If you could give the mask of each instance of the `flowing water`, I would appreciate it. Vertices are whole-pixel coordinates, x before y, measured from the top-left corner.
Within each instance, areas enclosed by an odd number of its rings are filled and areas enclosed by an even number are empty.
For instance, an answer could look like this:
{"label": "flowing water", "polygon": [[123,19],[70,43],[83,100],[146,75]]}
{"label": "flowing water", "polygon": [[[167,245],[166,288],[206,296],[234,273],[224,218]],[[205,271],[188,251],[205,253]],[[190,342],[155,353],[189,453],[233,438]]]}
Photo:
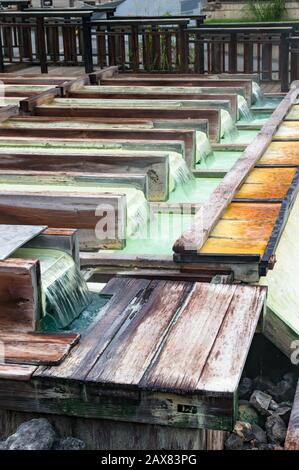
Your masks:
{"label": "flowing water", "polygon": [[263,92],[259,84],[258,83],[253,81],[252,84],[252,88],[253,104],[260,104],[264,102],[265,101],[265,97]]}
{"label": "flowing water", "polygon": [[236,130],[235,124],[229,112],[223,109],[221,109],[221,127],[220,132],[221,138],[228,136],[231,136],[232,139],[234,134],[235,134]]}
{"label": "flowing water", "polygon": [[204,162],[213,152],[209,139],[206,133],[201,131],[197,131],[196,134],[196,162]]}
{"label": "flowing water", "polygon": [[54,329],[61,329],[72,323],[91,302],[91,297],[85,281],[72,257],[63,251],[48,249],[19,248],[14,254],[14,258],[40,259],[41,275],[42,297],[42,309],[43,317],[41,320],[41,328],[45,328],[47,324],[52,325]]}
{"label": "flowing water", "polygon": [[226,171],[230,170],[242,154],[242,151],[219,150],[214,150],[214,152],[205,160],[196,165],[196,170],[221,170]]}
{"label": "flowing water", "polygon": [[239,95],[238,96],[238,105],[239,119],[242,119],[248,122],[252,121],[254,118],[253,114],[250,109],[245,98],[243,96]]}

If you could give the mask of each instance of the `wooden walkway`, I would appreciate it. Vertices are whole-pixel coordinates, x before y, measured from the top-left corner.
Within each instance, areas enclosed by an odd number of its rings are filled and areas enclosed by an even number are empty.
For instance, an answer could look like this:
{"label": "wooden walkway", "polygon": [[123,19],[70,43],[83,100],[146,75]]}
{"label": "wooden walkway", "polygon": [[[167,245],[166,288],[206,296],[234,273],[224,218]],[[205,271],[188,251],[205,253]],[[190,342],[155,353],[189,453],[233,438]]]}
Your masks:
{"label": "wooden walkway", "polygon": [[[137,279],[124,277],[111,279],[100,294],[111,299],[98,314],[97,319],[82,335],[81,340],[60,366],[38,368],[3,365],[0,369],[0,378],[4,379],[10,377],[10,381],[0,380],[0,408],[41,413],[69,414],[77,416],[198,429],[231,430],[236,418],[237,389],[253,335],[264,309],[267,291],[263,287]],[[8,393],[13,384],[13,393]]]}

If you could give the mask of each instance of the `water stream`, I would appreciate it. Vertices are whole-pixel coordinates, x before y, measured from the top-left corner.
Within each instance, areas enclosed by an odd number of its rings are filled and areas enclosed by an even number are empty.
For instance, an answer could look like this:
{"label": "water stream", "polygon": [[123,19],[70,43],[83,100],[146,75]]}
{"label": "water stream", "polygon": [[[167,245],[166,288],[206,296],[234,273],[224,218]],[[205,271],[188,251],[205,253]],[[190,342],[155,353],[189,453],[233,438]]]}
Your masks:
{"label": "water stream", "polygon": [[51,325],[56,329],[61,329],[72,323],[92,301],[87,285],[79,269],[71,256],[62,251],[49,249],[42,249],[20,248],[14,253],[13,257],[27,259],[39,259],[40,263],[41,271],[42,301],[42,309],[43,317],[40,325],[43,330],[47,325]]}
{"label": "water stream", "polygon": [[250,109],[245,98],[243,96],[239,95],[238,96],[238,106],[239,118],[244,120],[248,122],[252,121],[254,118],[253,114]]}

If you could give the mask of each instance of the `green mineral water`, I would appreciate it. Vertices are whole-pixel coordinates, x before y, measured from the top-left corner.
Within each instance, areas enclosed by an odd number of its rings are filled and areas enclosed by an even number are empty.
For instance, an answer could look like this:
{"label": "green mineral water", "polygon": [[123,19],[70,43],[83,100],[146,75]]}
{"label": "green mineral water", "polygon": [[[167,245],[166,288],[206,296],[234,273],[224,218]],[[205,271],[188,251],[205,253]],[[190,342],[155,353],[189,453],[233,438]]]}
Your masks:
{"label": "green mineral water", "polygon": [[42,306],[42,311],[41,328],[46,330],[51,324],[53,329],[62,329],[71,324],[92,301],[87,285],[72,257],[68,254],[62,251],[49,249],[25,248],[19,248],[12,257],[26,259],[39,259],[41,270]]}
{"label": "green mineral water", "polygon": [[197,170],[215,170],[226,171],[230,170],[243,153],[241,151],[219,150],[214,150],[212,154],[195,166]]}

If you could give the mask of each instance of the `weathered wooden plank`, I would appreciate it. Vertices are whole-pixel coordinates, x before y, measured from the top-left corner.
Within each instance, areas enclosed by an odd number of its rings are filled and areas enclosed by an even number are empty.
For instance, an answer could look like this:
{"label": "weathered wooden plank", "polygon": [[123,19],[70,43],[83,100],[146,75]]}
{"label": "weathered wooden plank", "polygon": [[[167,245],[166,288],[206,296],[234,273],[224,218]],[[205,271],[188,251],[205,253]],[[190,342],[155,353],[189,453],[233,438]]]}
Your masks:
{"label": "weathered wooden plank", "polygon": [[217,87],[243,87],[245,90],[245,95],[249,104],[251,104],[252,86],[251,80],[224,79],[198,78],[190,76],[185,78],[175,77],[168,78],[166,74],[165,77],[156,77],[154,76],[146,78],[141,75],[137,77],[131,77],[124,75],[120,75],[110,79],[101,80],[101,85],[108,86],[159,86],[182,87],[210,87],[208,88]]}
{"label": "weathered wooden plank", "polygon": [[244,183],[235,196],[235,200],[240,199],[248,199],[252,200],[257,199],[281,199],[285,197],[289,188],[289,184],[284,184],[279,181],[273,182],[270,187],[269,183],[261,184],[256,184]]}
{"label": "weathered wooden plank", "polygon": [[[209,136],[212,141],[218,142],[220,135],[220,109],[216,109],[176,108],[124,108],[117,108],[117,118],[123,118],[146,119],[175,120],[198,119],[205,119],[209,121]],[[35,114],[39,116],[81,118],[102,118],[109,119],[114,117],[116,113],[115,107],[99,108],[55,106],[39,107],[35,108]]]}
{"label": "weathered wooden plank", "polygon": [[299,159],[298,142],[272,142],[262,157],[259,161],[260,164],[287,165],[299,165]]}
{"label": "weathered wooden plank", "polygon": [[249,221],[264,220],[275,220],[279,213],[281,205],[278,203],[242,203],[234,202],[229,205],[227,209],[224,213],[222,217],[223,220],[245,220]]}
{"label": "weathered wooden plank", "polygon": [[19,104],[20,108],[21,111],[25,113],[32,113],[35,109],[36,107],[41,105],[47,103],[51,102],[55,97],[60,96],[61,93],[59,88],[55,87],[57,88],[52,88],[42,92],[36,94],[25,99],[22,99]]}
{"label": "weathered wooden plank", "polygon": [[0,329],[7,331],[15,331],[20,332],[33,331],[36,329],[41,313],[41,305],[40,300],[41,296],[40,273],[39,261],[34,260],[8,259],[0,262],[0,302],[1,306],[0,321]]}
{"label": "weathered wooden plank", "polygon": [[195,284],[193,289],[185,305],[182,313],[170,329],[156,358],[141,381],[140,386],[145,389],[176,391],[185,394],[198,392],[197,384],[223,321],[236,290],[236,285],[208,284]]}
{"label": "weathered wooden plank", "polygon": [[0,364],[0,379],[12,380],[17,381],[26,381],[30,380],[33,374],[37,369],[37,367],[33,366],[26,365],[8,364]]}
{"label": "weathered wooden plank", "polygon": [[102,292],[103,295],[111,295],[112,297],[102,310],[95,324],[82,333],[81,340],[77,346],[72,350],[70,354],[60,366],[53,368],[39,369],[37,375],[43,377],[63,378],[84,380],[94,364],[118,331],[129,317],[139,306],[145,299],[144,292],[148,287],[151,281],[140,279],[112,279],[107,285]]}
{"label": "weathered wooden plank", "polygon": [[[262,255],[264,252],[267,245],[267,240],[260,241],[256,240],[252,240],[221,238],[214,238],[210,237],[203,246],[200,250],[200,254],[232,254],[236,255],[241,254],[257,254]],[[228,262],[229,265],[229,259]]]}
{"label": "weathered wooden plank", "polygon": [[216,238],[229,239],[259,240],[260,241],[267,240],[271,234],[274,224],[274,220],[267,220],[255,221],[251,220],[249,224],[247,220],[225,220],[221,219],[215,227],[211,233],[210,237]]}
{"label": "weathered wooden plank", "polygon": [[7,334],[0,334],[0,342],[3,348],[5,363],[28,365],[55,365],[60,364],[67,355],[72,347],[79,341],[80,335],[76,334],[70,334],[46,335],[37,333],[33,334],[19,334],[19,332]]}
{"label": "weathered wooden plank", "polygon": [[69,139],[75,138],[85,140],[92,140],[96,139],[100,141],[105,140],[119,140],[153,142],[157,141],[178,142],[182,142],[185,150],[185,158],[189,167],[194,168],[196,161],[196,145],[195,132],[187,129],[140,129],[136,128],[132,129],[116,128],[96,129],[94,130],[89,128],[77,129],[63,128],[59,129],[58,127],[45,129],[41,128],[22,127],[17,128],[5,127],[0,127],[0,136],[10,138],[16,136],[20,138],[24,137],[28,138],[32,137]]}
{"label": "weathered wooden plank", "polygon": [[287,122],[289,121],[284,121],[279,127],[273,138],[273,140],[280,140],[284,141],[288,140],[289,141],[294,140],[298,140],[299,138],[299,130],[298,121],[293,121]]}
{"label": "weathered wooden plank", "polygon": [[299,450],[299,382],[298,382],[295,396],[291,415],[289,423],[288,430],[287,434],[284,449],[290,451]]}
{"label": "weathered wooden plank", "polygon": [[[123,247],[126,236],[126,226],[127,214],[126,197],[124,194],[104,193],[83,193],[56,191],[54,192],[37,190],[31,193],[24,190],[16,191],[2,190],[0,198],[0,222],[6,224],[30,224],[34,223],[41,224],[47,223],[53,227],[59,225],[63,228],[78,228],[80,231],[80,242],[81,248],[104,248],[108,246],[119,248]],[[106,215],[107,207],[109,207],[109,218],[110,222],[106,221],[106,237],[99,237],[96,230],[97,225]],[[100,235],[105,235],[103,231]]]}
{"label": "weathered wooden plank", "polygon": [[0,260],[4,260],[12,253],[18,248],[23,245],[31,239],[35,237],[44,231],[48,226],[38,226],[10,225],[0,224]]}
{"label": "weathered wooden plank", "polygon": [[278,182],[290,185],[296,173],[297,168],[254,168],[249,174],[245,181],[245,184],[265,184],[272,185],[275,189],[275,184]]}
{"label": "weathered wooden plank", "polygon": [[145,304],[140,306],[140,310],[130,317],[119,332],[115,336],[97,362],[93,367],[86,378],[89,381],[112,384],[112,383],[126,385],[138,385],[138,384],[157,351],[163,342],[164,337],[171,324],[175,320],[177,313],[184,302],[190,290],[192,285],[184,282],[152,281],[147,292],[147,300]]}
{"label": "weathered wooden plank", "polygon": [[44,172],[58,172],[81,173],[83,179],[85,175],[105,174],[109,173],[117,175],[121,172],[127,172],[129,179],[131,175],[139,174],[147,174],[148,182],[148,196],[150,201],[164,201],[168,199],[169,189],[170,185],[169,180],[169,158],[167,152],[163,153],[146,151],[114,151],[104,150],[92,151],[84,153],[76,153],[76,149],[71,153],[64,153],[62,148],[57,149],[57,153],[48,153],[32,147],[31,152],[8,148],[4,149],[0,149],[0,169],[4,172],[19,171]]}
{"label": "weathered wooden plank", "polygon": [[254,286],[238,286],[236,294],[233,298],[216,340],[213,346],[198,383],[197,388],[208,393],[225,393],[230,392],[236,394],[241,376],[240,374],[243,369],[256,327],[265,307],[267,289]]}

